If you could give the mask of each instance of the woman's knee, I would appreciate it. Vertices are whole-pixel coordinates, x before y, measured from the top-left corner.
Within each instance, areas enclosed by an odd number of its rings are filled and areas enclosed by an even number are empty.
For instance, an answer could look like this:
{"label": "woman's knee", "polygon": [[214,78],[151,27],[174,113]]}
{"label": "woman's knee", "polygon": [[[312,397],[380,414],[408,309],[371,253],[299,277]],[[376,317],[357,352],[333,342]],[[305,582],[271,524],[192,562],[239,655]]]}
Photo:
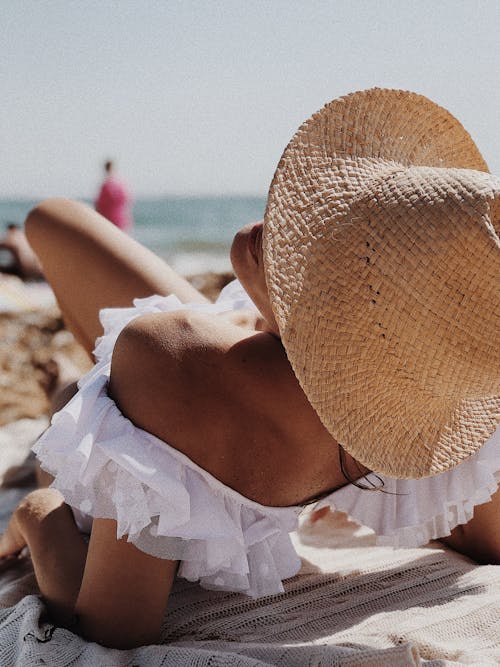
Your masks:
{"label": "woman's knee", "polygon": [[25,530],[41,524],[48,514],[65,503],[61,493],[55,489],[47,488],[42,488],[31,492],[20,502],[16,510],[16,519],[22,530]]}
{"label": "woman's knee", "polygon": [[63,198],[50,198],[39,203],[30,211],[25,221],[25,232],[29,242],[38,253],[40,249],[40,244],[44,245],[57,228],[64,224],[65,217],[64,212],[73,202]]}

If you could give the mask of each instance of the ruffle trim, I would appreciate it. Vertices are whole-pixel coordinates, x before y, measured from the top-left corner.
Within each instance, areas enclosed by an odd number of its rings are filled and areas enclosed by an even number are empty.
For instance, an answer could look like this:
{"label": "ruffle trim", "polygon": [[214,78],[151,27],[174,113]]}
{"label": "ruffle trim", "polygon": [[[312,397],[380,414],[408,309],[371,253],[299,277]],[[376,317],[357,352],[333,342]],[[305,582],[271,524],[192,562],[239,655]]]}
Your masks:
{"label": "ruffle trim", "polygon": [[[376,541],[378,545],[411,548],[421,546],[434,539],[446,536],[458,525],[467,523],[473,516],[475,506],[488,502],[497,490],[500,482],[500,426],[477,453],[451,470],[431,477],[417,480],[400,480],[380,475],[384,483],[383,491],[361,490],[352,485],[345,486],[318,503],[316,509],[326,506],[344,512],[357,523],[371,528],[376,534]],[[369,474],[366,479],[376,485],[380,483],[375,475]]]}
{"label": "ruffle trim", "polygon": [[100,362],[100,373],[87,382],[64,409],[54,416],[52,425],[33,447],[43,468],[55,477],[52,486],[62,493],[67,503],[78,511],[96,518],[109,518],[117,521],[117,539],[124,535],[141,550],[157,557],[181,561],[179,575],[191,581],[199,581],[206,588],[242,592],[255,597],[283,592],[282,580],[298,573],[300,562],[288,534],[295,529],[300,509],[266,507],[246,498],[223,484],[182,454],[154,436],[134,426],[107,395],[107,366]]}
{"label": "ruffle trim", "polygon": [[134,426],[119,410],[107,393],[111,356],[118,336],[126,324],[140,315],[186,309],[215,314],[230,310],[256,308],[237,280],[222,289],[216,304],[184,304],[174,295],[135,299],[133,307],[105,309],[99,314],[105,334],[96,341],[95,356],[98,364],[79,382],[80,392],[52,419],[52,425],[33,448],[43,467],[54,476],[53,487],[61,491],[80,525],[91,525],[89,518],[109,518],[117,521],[117,539],[124,535],[141,550],[159,558],[181,560],[179,575],[191,581],[199,581],[206,588],[242,592],[255,597],[283,592],[282,580],[298,573],[300,562],[288,534],[296,528],[300,508],[273,508],[263,506],[246,498],[223,484],[184,455],[151,434]]}

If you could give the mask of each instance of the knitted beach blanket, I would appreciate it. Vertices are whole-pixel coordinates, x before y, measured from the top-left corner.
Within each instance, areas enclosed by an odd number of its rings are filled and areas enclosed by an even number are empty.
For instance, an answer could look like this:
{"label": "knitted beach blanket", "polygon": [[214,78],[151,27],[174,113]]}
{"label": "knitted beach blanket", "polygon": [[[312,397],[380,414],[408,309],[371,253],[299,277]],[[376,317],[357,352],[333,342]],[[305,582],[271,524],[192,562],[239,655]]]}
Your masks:
{"label": "knitted beach blanket", "polygon": [[[420,665],[427,667],[454,667],[462,665],[487,667],[500,664],[500,566],[479,566],[438,544],[418,549],[395,549],[375,546],[372,533],[337,512],[313,523],[306,517],[293,538],[303,562],[300,574],[286,582],[285,593],[255,601],[243,595],[207,591],[194,584],[178,579],[170,598],[164,623],[161,644],[127,651],[110,650],[86,641],[67,630],[54,627],[47,618],[37,590],[30,561],[26,559],[18,567],[0,573],[0,665],[68,667],[114,666],[174,667],[216,667],[228,665],[250,667],[278,666],[283,667],[328,666],[402,667]],[[13,486],[0,490],[0,531],[25,488]],[[2,456],[0,467],[0,478],[7,464]],[[18,444],[24,439],[17,430]]]}

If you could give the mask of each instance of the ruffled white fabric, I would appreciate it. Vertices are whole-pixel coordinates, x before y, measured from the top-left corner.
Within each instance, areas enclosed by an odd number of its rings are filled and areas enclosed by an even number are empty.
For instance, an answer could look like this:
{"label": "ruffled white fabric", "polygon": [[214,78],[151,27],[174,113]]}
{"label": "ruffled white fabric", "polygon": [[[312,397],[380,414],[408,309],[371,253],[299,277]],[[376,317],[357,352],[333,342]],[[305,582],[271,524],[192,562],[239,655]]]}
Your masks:
{"label": "ruffled white fabric", "polygon": [[361,490],[353,485],[348,485],[329,495],[317,505],[318,509],[325,506],[345,512],[358,523],[373,529],[377,536],[377,544],[399,547],[416,547],[427,543],[431,540],[446,536],[458,525],[466,523],[473,517],[474,507],[489,501],[497,489],[500,481],[500,426],[477,453],[453,469],[432,477],[416,480],[404,480],[391,478],[383,475],[376,476],[372,473],[366,476],[366,482],[379,486],[381,479],[384,483],[383,492],[375,490]]}
{"label": "ruffled white fabric", "polygon": [[[300,508],[276,508],[263,506],[230,489],[175,449],[149,433],[137,427],[121,413],[107,393],[111,355],[118,334],[132,318],[146,313],[171,311],[187,308],[175,296],[163,297],[156,296],[134,301],[134,308],[104,310],[100,316],[106,333],[98,342],[95,352],[98,363],[79,383],[80,392],[53,418],[52,425],[33,447],[44,469],[55,476],[53,484],[72,507],[80,527],[90,529],[89,517],[109,518],[117,520],[117,537],[125,536],[141,550],[157,557],[181,561],[179,575],[191,581],[199,580],[205,588],[242,592],[255,597],[283,592],[282,580],[298,573],[300,562],[288,534],[297,527]],[[217,304],[189,305],[189,308],[215,313],[227,310],[254,307],[237,283],[222,292]]]}
{"label": "ruffled white fabric", "polygon": [[[154,436],[138,428],[125,418],[107,394],[111,355],[118,335],[127,323],[141,314],[189,309],[211,314],[255,307],[236,280],[223,290],[216,304],[183,304],[174,296],[136,299],[132,308],[103,310],[100,315],[105,333],[96,343],[96,366],[79,382],[80,392],[53,418],[52,425],[34,447],[42,466],[55,477],[53,486],[61,491],[82,528],[90,530],[91,517],[111,518],[117,521],[117,537],[128,535],[128,540],[144,551],[158,557],[181,561],[179,575],[213,589],[244,592],[255,597],[283,592],[282,580],[297,573],[300,563],[289,536],[297,526],[300,507],[276,508],[263,506],[246,498],[223,484],[182,454]],[[346,512],[356,521],[377,532],[379,543],[397,546],[418,546],[448,534],[458,524],[467,522],[472,516],[474,506],[488,501],[497,488],[500,477],[500,428],[477,454],[450,471],[424,480],[399,480],[383,477],[386,493],[363,491],[352,485],[345,486],[318,503],[317,508],[327,505]],[[373,474],[367,478],[378,483]]]}

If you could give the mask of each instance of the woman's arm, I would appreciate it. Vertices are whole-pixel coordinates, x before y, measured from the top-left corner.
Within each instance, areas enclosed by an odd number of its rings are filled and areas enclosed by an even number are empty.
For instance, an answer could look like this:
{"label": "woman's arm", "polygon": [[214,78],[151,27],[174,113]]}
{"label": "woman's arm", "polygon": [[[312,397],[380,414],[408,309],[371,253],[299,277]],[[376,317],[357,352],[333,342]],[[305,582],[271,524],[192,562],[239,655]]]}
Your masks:
{"label": "woman's arm", "polygon": [[55,623],[75,629],[88,639],[107,646],[123,649],[158,642],[165,607],[177,567],[177,562],[155,558],[142,552],[124,538],[116,540],[116,522],[108,519],[94,519],[89,548],[74,522],[72,513],[59,492],[54,489],[41,489],[28,494],[12,515],[6,532],[0,536],[0,564],[9,564],[24,546],[29,546],[38,585]]}
{"label": "woman's arm", "polygon": [[82,583],[75,609],[78,630],[85,638],[103,645],[123,649],[149,644],[158,643],[165,608],[177,568],[177,561],[166,560],[153,557],[139,550],[125,538],[116,540],[116,522],[107,518],[94,520]]}
{"label": "woman's arm", "polygon": [[449,536],[439,538],[444,544],[482,564],[500,564],[500,489],[496,490],[490,501],[474,507],[474,516],[468,523],[456,526]]}
{"label": "woman's arm", "polygon": [[29,548],[38,585],[47,604],[54,622],[63,625],[71,624],[74,614],[74,609],[81,583],[87,550],[87,544],[79,532],[70,509],[64,502],[62,495],[56,489],[39,489],[28,494],[20,503],[14,512],[5,533],[0,536],[0,560],[12,558],[25,546]]}

